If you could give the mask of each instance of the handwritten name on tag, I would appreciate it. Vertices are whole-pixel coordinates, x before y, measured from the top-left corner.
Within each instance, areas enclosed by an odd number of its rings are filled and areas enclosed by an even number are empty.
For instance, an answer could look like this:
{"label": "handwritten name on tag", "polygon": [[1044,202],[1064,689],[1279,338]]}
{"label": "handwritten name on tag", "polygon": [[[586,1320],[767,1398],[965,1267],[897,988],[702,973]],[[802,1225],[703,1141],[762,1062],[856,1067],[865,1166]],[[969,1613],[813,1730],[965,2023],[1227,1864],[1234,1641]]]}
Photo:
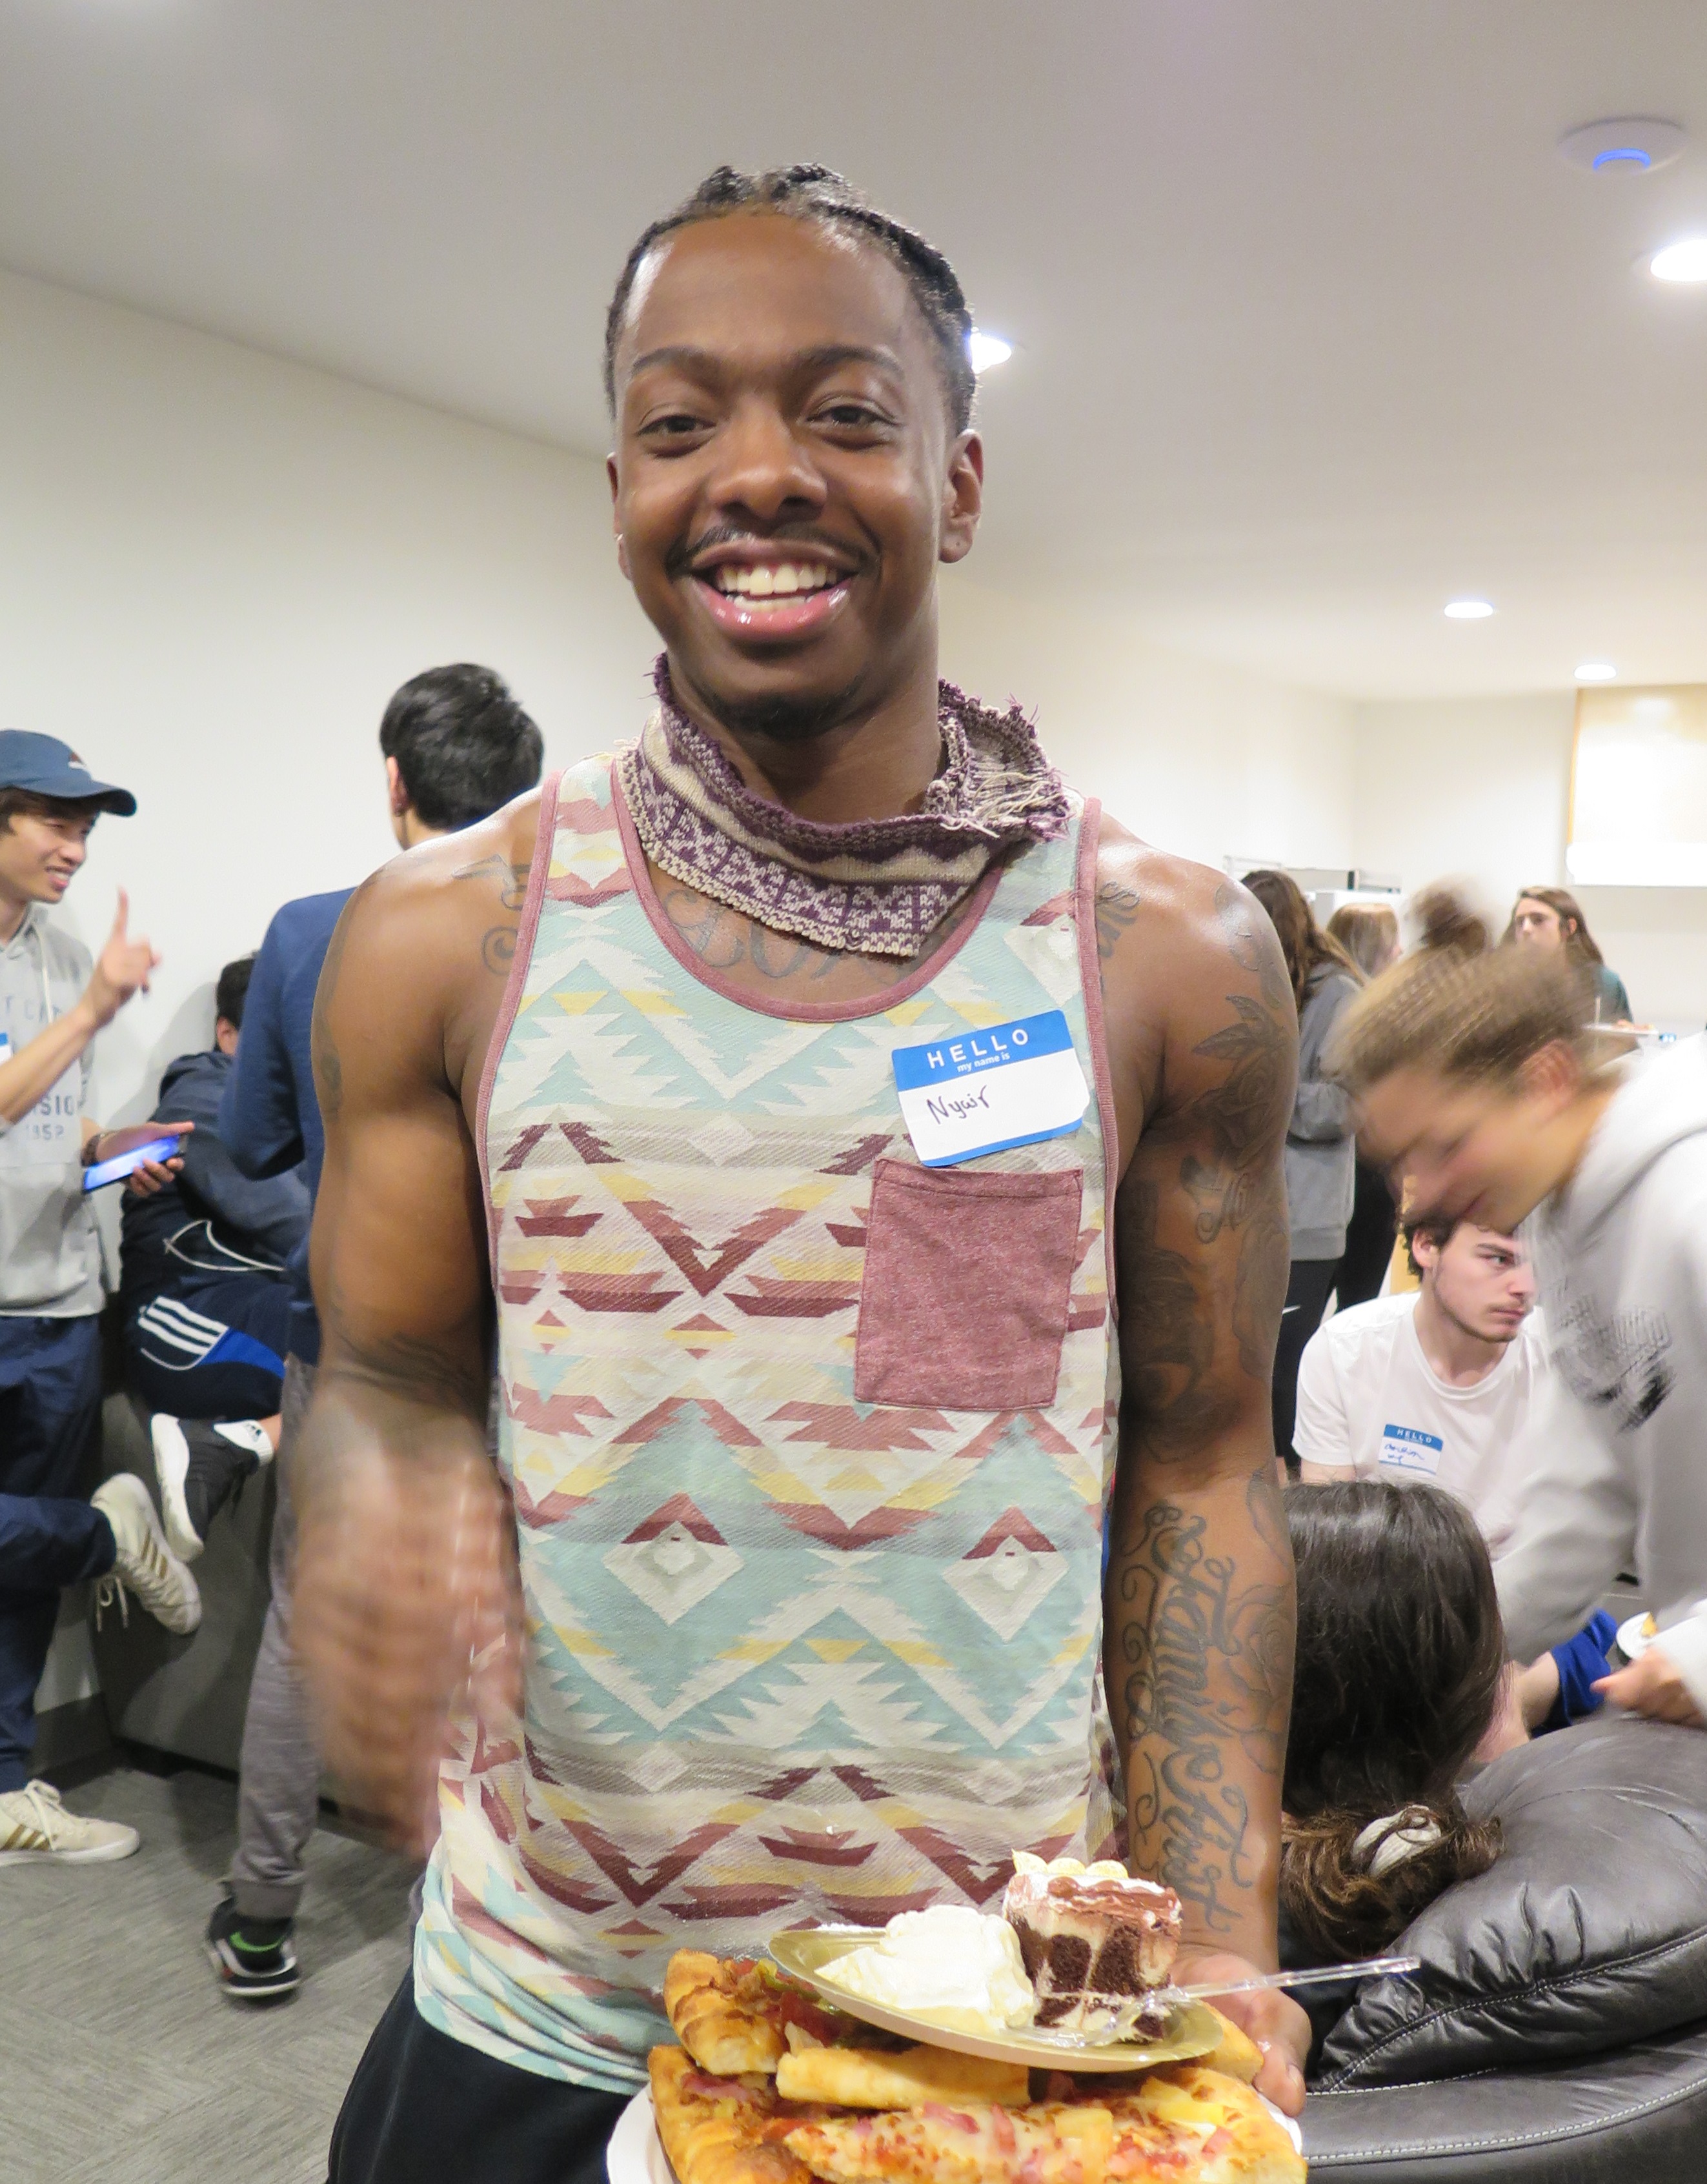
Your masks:
{"label": "handwritten name on tag", "polygon": [[1421,1478],[1434,1479],[1438,1474],[1443,1451],[1442,1438],[1416,1429],[1405,1428],[1389,1424],[1385,1426],[1378,1462],[1382,1468],[1400,1470]]}
{"label": "handwritten name on tag", "polygon": [[895,1050],[892,1057],[899,1100],[915,1150],[924,1167],[945,1166],[1077,1130],[1091,1096],[1063,1011],[1055,1010],[954,1038]]}

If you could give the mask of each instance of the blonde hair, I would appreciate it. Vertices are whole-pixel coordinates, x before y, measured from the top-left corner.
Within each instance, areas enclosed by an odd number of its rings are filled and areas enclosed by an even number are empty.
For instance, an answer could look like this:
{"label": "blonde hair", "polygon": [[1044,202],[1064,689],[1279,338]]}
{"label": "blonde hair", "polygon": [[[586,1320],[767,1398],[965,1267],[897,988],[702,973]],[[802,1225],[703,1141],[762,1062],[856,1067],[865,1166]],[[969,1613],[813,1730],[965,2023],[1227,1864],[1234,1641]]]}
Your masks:
{"label": "blonde hair", "polygon": [[1509,948],[1467,956],[1448,947],[1410,956],[1357,995],[1341,1018],[1326,1060],[1330,1073],[1357,1094],[1404,1068],[1424,1069],[1449,1078],[1509,1084],[1532,1056],[1555,1043],[1566,1048],[1587,1075],[1594,1067],[1578,978],[1559,953]]}
{"label": "blonde hair", "polygon": [[1344,904],[1330,916],[1326,928],[1329,936],[1338,942],[1367,978],[1377,975],[1394,952],[1398,940],[1397,918],[1392,908],[1386,904],[1357,902]]}

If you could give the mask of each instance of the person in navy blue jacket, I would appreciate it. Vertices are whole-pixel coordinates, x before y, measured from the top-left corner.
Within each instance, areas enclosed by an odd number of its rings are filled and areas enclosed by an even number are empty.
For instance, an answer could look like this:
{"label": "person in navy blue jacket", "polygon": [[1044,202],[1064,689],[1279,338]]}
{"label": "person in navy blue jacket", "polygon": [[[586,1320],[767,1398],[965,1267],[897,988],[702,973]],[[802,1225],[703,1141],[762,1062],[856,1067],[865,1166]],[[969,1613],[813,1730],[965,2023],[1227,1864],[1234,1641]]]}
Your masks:
{"label": "person in navy blue jacket", "polygon": [[[291,1657],[291,1580],[295,1526],[290,1492],[291,1454],[310,1400],[320,1345],[305,1234],[287,1261],[292,1291],[282,1396],[277,1497],[270,1557],[271,1597],[251,1685],[241,1759],[238,1842],[226,1889],[206,1930],[207,1952],[226,1992],[242,1999],[265,1999],[292,1990],[300,1981],[292,1926],[304,1884],[304,1858],[317,1814],[320,1769],[300,1683]],[[239,1169],[252,1178],[299,1173],[312,1203],[326,1145],[314,1081],[312,1022],[315,989],[350,889],[297,899],[276,911],[254,961],[237,1060],[220,1101],[218,1135]],[[393,832],[401,850],[474,824],[538,783],[544,758],[541,733],[497,674],[482,666],[461,665],[429,670],[403,685],[388,703],[380,729]]]}

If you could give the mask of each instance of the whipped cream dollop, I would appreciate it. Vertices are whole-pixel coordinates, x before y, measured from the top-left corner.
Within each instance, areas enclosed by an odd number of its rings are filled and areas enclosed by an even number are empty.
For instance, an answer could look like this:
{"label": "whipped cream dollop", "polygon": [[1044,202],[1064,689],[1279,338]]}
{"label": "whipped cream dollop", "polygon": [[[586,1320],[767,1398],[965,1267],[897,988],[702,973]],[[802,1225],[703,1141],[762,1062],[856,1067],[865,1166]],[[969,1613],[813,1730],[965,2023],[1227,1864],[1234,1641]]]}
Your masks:
{"label": "whipped cream dollop", "polygon": [[978,2033],[998,2033],[1032,2023],[1035,2008],[1035,1993],[1024,1970],[1018,1936],[1007,1920],[962,1906],[935,1906],[922,1912],[901,1913],[889,1921],[881,1937],[823,1967],[819,1976],[851,1995],[886,2007],[929,2018],[948,2029]]}

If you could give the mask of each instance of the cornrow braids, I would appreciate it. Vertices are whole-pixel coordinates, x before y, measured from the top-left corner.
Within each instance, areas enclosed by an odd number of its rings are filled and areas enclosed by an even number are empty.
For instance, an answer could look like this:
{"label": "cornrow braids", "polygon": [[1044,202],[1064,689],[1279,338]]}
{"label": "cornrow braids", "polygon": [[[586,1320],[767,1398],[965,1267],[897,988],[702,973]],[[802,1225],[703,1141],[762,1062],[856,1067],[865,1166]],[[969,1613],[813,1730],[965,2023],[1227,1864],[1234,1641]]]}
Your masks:
{"label": "cornrow braids", "polygon": [[900,270],[935,343],[952,430],[957,435],[969,428],[976,382],[968,347],[973,321],[960,282],[947,259],[916,231],[872,206],[842,176],[819,164],[802,163],[750,175],[724,164],[716,169],[675,210],[649,226],[628,254],[607,314],[603,367],[606,403],[614,415],[616,405],[615,359],[636,276],[646,257],[664,237],[682,227],[757,206],[848,231],[879,248]]}
{"label": "cornrow braids", "polygon": [[1555,1044],[1566,1047],[1587,1077],[1596,1071],[1578,979],[1557,955],[1512,947],[1467,956],[1449,949],[1414,954],[1370,984],[1343,1012],[1326,1057],[1329,1072],[1356,1095],[1404,1068],[1425,1069],[1451,1079],[1510,1084],[1532,1056]]}

